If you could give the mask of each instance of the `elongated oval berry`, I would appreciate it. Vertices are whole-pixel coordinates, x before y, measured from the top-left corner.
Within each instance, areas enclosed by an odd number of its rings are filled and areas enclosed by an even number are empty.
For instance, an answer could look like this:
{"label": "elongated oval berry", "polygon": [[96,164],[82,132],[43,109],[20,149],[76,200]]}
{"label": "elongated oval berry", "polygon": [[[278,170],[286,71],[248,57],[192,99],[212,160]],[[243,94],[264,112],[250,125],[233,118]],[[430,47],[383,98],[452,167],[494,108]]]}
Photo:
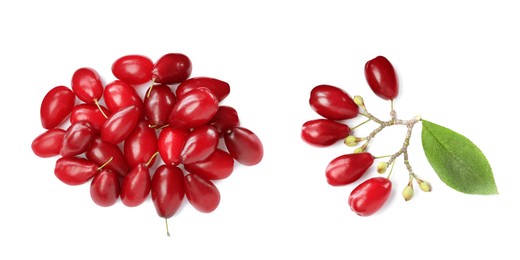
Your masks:
{"label": "elongated oval berry", "polygon": [[148,57],[140,55],[127,55],[117,59],[112,65],[112,72],[115,77],[129,84],[135,85],[142,84],[147,82],[151,79],[152,71],[154,66],[152,61]]}
{"label": "elongated oval berry", "polygon": [[192,69],[192,65],[190,59],[186,55],[179,53],[170,53],[165,55],[158,59],[154,65],[152,72],[151,78],[153,82],[158,83],[169,84],[173,84],[180,83],[188,79],[191,74]]}
{"label": "elongated oval berry", "polygon": [[330,185],[335,186],[345,185],[354,182],[360,178],[370,167],[373,164],[374,160],[373,156],[369,153],[365,152],[363,153],[358,153],[348,154],[342,155],[332,160],[328,165],[326,169],[326,175],[327,181]]}
{"label": "elongated oval berry", "polygon": [[123,204],[129,207],[133,207],[137,206],[141,204],[145,201],[149,194],[151,189],[151,180],[148,168],[144,164],[140,164],[134,168],[129,174],[125,176],[121,185],[121,190],[120,197]]}
{"label": "elongated oval berry", "polygon": [[[154,129],[149,127],[147,121],[141,121],[135,128],[131,134],[125,139],[124,146],[124,154],[127,160],[129,166],[132,168],[136,167],[139,163],[147,163],[157,151],[158,147],[157,142],[157,137]],[[150,165],[153,165],[155,158],[150,162]]]}
{"label": "elongated oval berry", "polygon": [[82,158],[70,157],[63,157],[56,161],[54,173],[55,173],[56,177],[64,183],[70,185],[78,185],[83,184],[95,176],[98,171],[98,165],[94,163]]}
{"label": "elongated oval berry", "polygon": [[50,129],[54,128],[62,123],[71,112],[74,106],[75,102],[75,94],[68,88],[64,86],[57,86],[49,91],[45,96],[41,104],[40,112],[40,116],[42,125],[44,129]]}
{"label": "elongated oval berry", "polygon": [[263,146],[259,138],[253,132],[246,128],[242,127],[232,127],[224,136],[225,144],[231,156],[236,160],[243,165],[250,166],[258,164],[262,160],[263,156]]}
{"label": "elongated oval berry", "polygon": [[220,102],[229,95],[230,91],[230,87],[228,83],[214,78],[206,77],[195,77],[187,80],[181,83],[176,89],[176,94],[178,98],[180,98],[190,91],[194,89],[204,87],[210,90],[215,96],[218,100]]}
{"label": "elongated oval berry", "polygon": [[169,218],[173,216],[181,206],[185,194],[184,185],[184,173],[177,167],[169,165],[162,165],[158,167],[153,176],[151,184],[151,197],[155,208],[159,216],[165,218]]}
{"label": "elongated oval berry", "polygon": [[130,85],[120,80],[116,80],[106,85],[103,95],[105,103],[107,107],[111,112],[111,113],[115,113],[126,107],[133,106],[137,107],[141,112],[142,115],[144,115],[143,110],[143,103],[141,99],[135,89]]}
{"label": "elongated oval berry", "polygon": [[212,182],[201,177],[193,174],[189,174],[184,177],[184,186],[187,198],[191,205],[196,209],[201,212],[205,213],[209,213],[213,211],[218,207],[220,200],[220,193],[216,186]]}
{"label": "elongated oval berry", "polygon": [[365,65],[365,77],[368,84],[374,93],[381,98],[387,100],[391,100],[397,97],[398,93],[398,84],[397,75],[390,61],[383,56],[378,56],[373,59],[368,61]]}
{"label": "elongated oval berry", "polygon": [[328,85],[321,85],[314,87],[311,91],[309,102],[312,109],[322,116],[328,119],[335,120],[343,120],[353,118],[357,116],[359,112],[359,109],[352,99],[346,92],[341,89],[334,86]]}
{"label": "elongated oval berry", "polygon": [[234,108],[227,106],[219,106],[217,111],[215,115],[209,124],[215,127],[220,135],[221,136],[228,130],[233,127],[241,126],[240,125],[239,118],[237,112]]}
{"label": "elongated oval berry", "polygon": [[53,157],[54,156],[59,155],[60,149],[61,149],[61,145],[65,131],[61,129],[51,129],[41,134],[34,139],[31,145],[32,150],[34,153],[36,155],[43,158]]}
{"label": "elongated oval berry", "polygon": [[98,205],[104,207],[108,207],[114,205],[119,197],[120,190],[120,186],[117,174],[110,170],[106,169],[102,169],[94,178],[91,183],[90,190],[90,195],[93,201]]}
{"label": "elongated oval berry", "polygon": [[234,160],[232,156],[228,153],[222,150],[216,149],[210,156],[204,160],[190,164],[185,164],[184,167],[188,172],[195,174],[209,180],[219,180],[224,179],[230,176],[233,171],[234,167]]}
{"label": "elongated oval berry", "polygon": [[86,103],[94,103],[98,102],[101,98],[103,93],[103,86],[100,78],[98,72],[91,68],[80,68],[74,72],[71,82],[72,91],[74,92],[79,99]]}
{"label": "elongated oval berry", "polygon": [[78,155],[86,151],[94,139],[96,135],[94,130],[87,121],[80,121],[70,125],[64,135],[60,151],[60,154],[64,157],[68,157]]}
{"label": "elongated oval berry", "polygon": [[109,169],[115,172],[120,176],[123,177],[127,175],[130,169],[123,154],[118,146],[114,144],[103,141],[100,137],[96,137],[85,153],[87,159],[101,166],[112,158],[112,160],[104,168]]}
{"label": "elongated oval berry", "polygon": [[187,93],[181,98],[178,101],[173,108],[169,120],[170,126],[177,128],[186,128],[184,129],[194,128],[205,124],[211,120],[216,114],[218,107],[218,101],[214,95],[206,88],[197,88]]}
{"label": "elongated oval berry", "polygon": [[318,119],[314,120],[311,120],[304,123],[301,130],[301,136],[303,140],[312,145],[318,146],[322,147],[329,146],[335,143],[339,140],[346,138],[350,132],[350,128],[345,124],[334,121],[327,119]]}
{"label": "elongated oval berry", "polygon": [[187,130],[182,129],[178,129],[167,127],[163,129],[159,135],[158,140],[158,150],[160,155],[162,159],[166,164],[177,165],[181,163],[181,153],[186,143],[188,136]]}
{"label": "elongated oval berry", "polygon": [[117,144],[121,142],[128,137],[135,128],[139,121],[140,111],[137,107],[133,106],[129,106],[111,115],[103,125],[101,129],[101,138],[105,141],[110,143]]}
{"label": "elongated oval berry", "polygon": [[367,180],[356,187],[351,193],[349,197],[348,202],[352,210],[357,214],[361,216],[367,216],[371,215],[377,211],[385,204],[388,199],[390,195],[392,186],[391,182],[387,178],[381,177],[375,177]]}
{"label": "elongated oval berry", "polygon": [[[103,124],[104,124],[107,119],[103,114],[110,116],[109,110],[102,106],[98,107],[92,104],[79,104],[74,107],[72,111],[70,119],[70,123],[73,124],[80,121],[86,121],[90,123],[90,124],[97,133],[99,133]],[[100,108],[103,112],[102,114],[99,108]]]}
{"label": "elongated oval berry", "polygon": [[159,128],[169,123],[168,122],[169,116],[174,106],[177,101],[175,94],[171,90],[169,86],[162,84],[158,84],[153,86],[145,96],[144,102],[144,106],[145,114],[151,126],[155,128]]}
{"label": "elongated oval berry", "polygon": [[194,130],[188,135],[185,146],[181,152],[181,160],[184,164],[188,164],[193,163],[204,160],[210,156],[216,149],[218,144],[219,138],[218,133],[214,127],[208,125],[204,125]]}

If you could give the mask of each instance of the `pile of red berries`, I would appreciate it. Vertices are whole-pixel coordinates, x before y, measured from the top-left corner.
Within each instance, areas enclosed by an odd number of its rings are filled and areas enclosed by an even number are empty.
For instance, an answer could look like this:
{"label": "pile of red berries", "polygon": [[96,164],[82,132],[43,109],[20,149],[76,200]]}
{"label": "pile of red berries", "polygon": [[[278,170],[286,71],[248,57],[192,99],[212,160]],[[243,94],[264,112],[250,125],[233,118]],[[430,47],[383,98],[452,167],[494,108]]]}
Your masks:
{"label": "pile of red berries", "polygon": [[[163,56],[154,63],[147,57],[139,55],[127,55],[116,60],[112,66],[112,73],[118,79],[103,86],[102,80],[96,71],[90,68],[80,68],[72,74],[71,87],[58,86],[50,90],[43,99],[40,112],[42,126],[47,130],[32,141],[32,150],[39,157],[62,156],[56,162],[54,171],[57,178],[68,185],[81,185],[91,180],[90,193],[92,200],[97,204],[105,207],[114,205],[120,197],[124,205],[132,207],[142,204],[150,194],[158,215],[166,219],[172,217],[180,206],[185,194],[190,204],[200,211],[207,213],[214,211],[220,203],[220,193],[212,181],[227,178],[233,172],[235,160],[241,164],[251,166],[259,163],[264,155],[261,141],[252,131],[240,126],[237,111],[230,106],[218,105],[230,92],[230,86],[226,82],[210,77],[190,77],[192,69],[191,61],[187,56],[179,53],[170,53]],[[136,90],[140,85],[147,85],[151,84],[142,98]],[[216,147],[222,138],[228,151]],[[154,162],[158,154],[163,163],[155,168]]]}
{"label": "pile of red berries", "polygon": [[[301,131],[301,136],[303,140],[312,145],[322,147],[329,146],[342,139],[350,147],[367,138],[357,138],[350,135],[352,128],[340,121],[354,118],[361,114],[374,120],[384,126],[379,129],[395,123],[395,113],[392,108],[392,121],[383,122],[374,118],[367,112],[362,98],[358,96],[352,98],[342,89],[328,85],[318,85],[311,90],[309,103],[312,109],[324,118],[308,121],[303,124]],[[357,149],[353,153],[341,155],[330,162],[325,171],[327,182],[333,186],[340,186],[352,183],[361,178],[373,164],[375,157],[367,151],[368,142]],[[373,214],[384,205],[390,194],[392,185],[389,178],[378,177],[367,180],[358,185],[351,193],[348,202],[352,210],[359,215],[366,216]],[[365,76],[368,84],[376,95],[386,100],[392,100],[398,95],[398,87],[397,76],[391,63],[384,56],[379,56],[365,63]],[[382,172],[387,168],[383,164],[377,168]]]}

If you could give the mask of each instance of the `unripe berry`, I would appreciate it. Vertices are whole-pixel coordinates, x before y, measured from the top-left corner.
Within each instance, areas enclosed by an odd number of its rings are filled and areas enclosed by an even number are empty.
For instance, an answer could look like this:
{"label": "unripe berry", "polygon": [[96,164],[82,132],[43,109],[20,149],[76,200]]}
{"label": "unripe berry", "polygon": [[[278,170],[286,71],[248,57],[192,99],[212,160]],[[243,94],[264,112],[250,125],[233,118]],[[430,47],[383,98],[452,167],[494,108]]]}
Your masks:
{"label": "unripe berry", "polygon": [[381,174],[385,173],[387,169],[388,165],[386,162],[379,162],[377,166],[377,172]]}
{"label": "unripe berry", "polygon": [[344,142],[347,146],[352,147],[357,145],[358,143],[358,138],[354,136],[351,135],[347,137]]}
{"label": "unripe berry", "polygon": [[363,147],[360,147],[356,149],[352,152],[356,154],[358,153],[361,153],[365,151]]}
{"label": "unripe berry", "polygon": [[413,198],[414,194],[413,186],[409,184],[403,190],[402,195],[406,202]]}
{"label": "unripe berry", "polygon": [[360,96],[355,96],[353,100],[354,100],[354,103],[361,107],[365,107],[363,98]]}
{"label": "unripe berry", "polygon": [[417,180],[418,183],[421,190],[423,190],[425,192],[430,192],[432,189],[431,184],[429,182],[421,180]]}

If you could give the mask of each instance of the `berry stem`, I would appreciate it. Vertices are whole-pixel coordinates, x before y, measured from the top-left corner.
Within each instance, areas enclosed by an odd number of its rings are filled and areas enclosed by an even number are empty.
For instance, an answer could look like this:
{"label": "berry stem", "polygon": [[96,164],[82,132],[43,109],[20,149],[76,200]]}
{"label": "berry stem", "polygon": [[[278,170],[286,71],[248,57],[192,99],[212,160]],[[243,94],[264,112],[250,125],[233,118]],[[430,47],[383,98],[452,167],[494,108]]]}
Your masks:
{"label": "berry stem", "polygon": [[97,168],[98,171],[102,169],[107,165],[113,160],[113,157],[109,157],[111,158],[106,162]]}
{"label": "berry stem", "polygon": [[101,110],[101,107],[97,99],[94,99],[94,102],[97,107],[102,114],[105,118],[109,118],[108,117],[104,112],[102,108]]}
{"label": "berry stem", "polygon": [[168,224],[168,221],[166,217],[165,219],[165,223],[167,235],[169,238],[170,236]]}
{"label": "berry stem", "polygon": [[392,163],[390,171],[387,177],[387,179],[390,179],[391,174],[392,174],[395,162],[394,160],[394,163]]}
{"label": "berry stem", "polygon": [[153,154],[145,165],[147,167],[149,167],[153,160],[159,153],[158,151]]}
{"label": "berry stem", "polygon": [[152,79],[152,82],[150,86],[147,91],[146,96],[148,98],[150,97],[151,91],[155,83],[155,79]]}
{"label": "berry stem", "polygon": [[368,119],[365,121],[357,125],[350,129],[351,131],[356,129],[361,126],[367,123],[373,119],[368,118],[370,119]]}

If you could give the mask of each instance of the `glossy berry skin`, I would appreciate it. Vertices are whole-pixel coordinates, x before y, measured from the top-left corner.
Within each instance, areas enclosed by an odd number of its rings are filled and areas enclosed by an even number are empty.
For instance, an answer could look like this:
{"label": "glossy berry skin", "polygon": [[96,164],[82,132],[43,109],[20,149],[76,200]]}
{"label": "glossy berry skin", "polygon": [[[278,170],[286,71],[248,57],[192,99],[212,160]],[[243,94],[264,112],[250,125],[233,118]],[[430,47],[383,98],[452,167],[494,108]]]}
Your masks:
{"label": "glossy berry skin", "polygon": [[188,131],[181,129],[175,129],[170,127],[166,127],[160,132],[158,139],[158,150],[160,155],[162,159],[166,164],[177,165],[181,163],[181,153],[186,143],[188,136]]}
{"label": "glossy berry skin", "polygon": [[146,117],[149,121],[150,125],[156,128],[159,128],[169,123],[168,122],[169,116],[174,106],[177,101],[175,94],[171,90],[169,86],[162,84],[158,84],[153,86],[145,96],[144,101],[144,109]]}
{"label": "glossy berry skin", "polygon": [[170,53],[163,56],[157,60],[153,67],[152,72],[151,78],[153,82],[157,83],[168,84],[173,84],[180,83],[188,79],[191,74],[192,69],[192,65],[190,59],[186,55],[178,53]]}
{"label": "glossy berry skin", "polygon": [[184,177],[184,186],[187,198],[191,205],[196,209],[201,212],[205,213],[209,213],[213,211],[218,207],[220,200],[220,193],[216,186],[212,182],[194,174],[189,174]]}
{"label": "glossy berry skin", "polygon": [[328,165],[326,169],[326,175],[327,181],[330,185],[335,186],[339,186],[349,184],[358,180],[361,176],[365,174],[372,164],[373,164],[374,160],[373,156],[370,153],[365,152],[361,153],[348,154],[342,155],[332,160]]}
{"label": "glossy berry skin", "polygon": [[169,218],[173,216],[181,206],[185,194],[184,185],[184,173],[177,167],[169,165],[162,165],[158,167],[153,176],[151,184],[151,198],[157,213],[160,217]]}
{"label": "glossy berry skin", "polygon": [[60,151],[63,138],[65,131],[61,129],[51,129],[41,134],[34,139],[31,145],[31,148],[35,155],[44,158],[52,157],[58,155]]}
{"label": "glossy berry skin", "polygon": [[41,123],[44,129],[52,129],[61,124],[71,112],[74,106],[75,102],[75,94],[68,88],[64,86],[57,86],[49,91],[45,96],[41,104],[40,113]]}
{"label": "glossy berry skin", "polygon": [[98,205],[104,207],[108,207],[114,205],[119,197],[120,190],[120,186],[117,174],[110,170],[106,169],[102,169],[94,178],[91,183],[90,190],[90,195],[93,201]]}
{"label": "glossy berry skin", "polygon": [[348,202],[352,210],[357,214],[361,216],[368,216],[373,214],[381,208],[386,202],[390,196],[392,184],[387,178],[381,177],[375,177],[367,180],[359,185],[351,192]]}
{"label": "glossy berry skin", "polygon": [[85,153],[87,159],[101,166],[112,158],[112,161],[103,168],[112,170],[120,176],[123,177],[127,175],[130,169],[123,154],[117,145],[106,142],[103,141],[100,137],[96,137]]}
{"label": "glossy berry skin", "polygon": [[[127,137],[124,143],[124,154],[130,168],[134,168],[141,163],[147,163],[157,150],[158,149],[157,142],[157,137],[154,129],[149,127],[147,121],[141,121],[135,128],[131,134]],[[155,160],[155,158],[150,162],[151,166]]]}
{"label": "glossy berry skin", "polygon": [[54,173],[55,173],[56,177],[64,183],[70,185],[80,185],[85,183],[96,175],[98,171],[98,165],[94,163],[82,158],[70,157],[63,157],[56,161]]}
{"label": "glossy berry skin", "polygon": [[116,80],[106,85],[104,90],[103,95],[104,100],[107,107],[111,112],[111,113],[115,113],[126,107],[133,106],[137,107],[141,112],[142,115],[144,115],[143,110],[143,103],[141,99],[135,89],[130,85],[120,80]]}
{"label": "glossy berry skin", "polygon": [[218,101],[214,95],[206,88],[198,88],[187,93],[181,98],[178,101],[172,109],[169,119],[170,126],[177,128],[182,128],[186,129],[193,128],[203,125],[210,121],[216,114],[218,107]]}
{"label": "glossy berry skin", "polygon": [[214,78],[206,77],[195,77],[187,80],[181,83],[176,89],[176,97],[180,98],[190,91],[199,88],[204,87],[210,90],[215,96],[218,100],[220,102],[228,96],[230,92],[230,87],[228,83]]}
{"label": "glossy berry skin", "polygon": [[190,164],[185,164],[184,167],[189,173],[195,174],[209,180],[219,180],[224,179],[230,176],[233,171],[234,167],[234,159],[230,154],[223,150],[217,149],[210,156],[204,160]]}
{"label": "glossy berry skin", "polygon": [[148,168],[144,164],[140,164],[134,168],[129,174],[125,176],[121,185],[121,200],[123,204],[129,207],[133,207],[137,206],[141,204],[145,201],[149,194],[151,189],[151,180]]}
{"label": "glossy berry skin", "polygon": [[304,123],[301,130],[301,138],[306,142],[312,145],[323,147],[329,146],[333,144],[342,139],[346,138],[350,134],[350,129],[347,125],[334,121],[327,119],[317,119],[315,120],[311,120]]}
{"label": "glossy berry skin", "polygon": [[[105,116],[102,114],[97,106],[93,104],[79,104],[74,107],[71,114],[70,119],[71,124],[81,121],[85,121],[89,122],[93,129],[98,133],[100,132],[102,126],[106,120]],[[101,110],[106,114],[104,115],[110,116],[108,109],[100,105]]]}
{"label": "glossy berry skin", "polygon": [[213,126],[217,129],[217,130],[220,136],[221,136],[231,128],[234,127],[240,126],[240,123],[239,118],[237,112],[234,108],[227,106],[219,106],[217,111],[215,115],[211,121],[208,123]]}
{"label": "glossy berry skin", "polygon": [[60,150],[60,154],[64,157],[68,157],[78,155],[86,151],[94,139],[96,135],[95,130],[91,127],[89,123],[85,121],[80,121],[70,125],[66,132],[65,132]]}
{"label": "glossy berry skin", "polygon": [[224,136],[225,144],[231,156],[236,160],[243,165],[250,166],[258,164],[262,160],[263,156],[263,146],[260,140],[253,132],[246,128],[240,127],[233,127],[226,132]]}
{"label": "glossy berry skin", "polygon": [[88,68],[80,68],[74,72],[71,82],[71,86],[73,91],[80,100],[86,103],[94,103],[100,100],[102,96],[103,92],[103,86],[100,78],[98,73],[94,69]]}
{"label": "glossy berry skin", "polygon": [[365,64],[365,77],[368,84],[374,93],[381,98],[387,100],[392,100],[396,98],[398,94],[398,82],[397,75],[390,61],[383,56],[378,56],[373,59],[369,61]]}
{"label": "glossy berry skin", "polygon": [[359,111],[358,107],[347,93],[341,89],[334,86],[328,85],[321,85],[314,87],[311,91],[309,102],[312,109],[320,115],[328,119],[335,120],[342,120],[354,118],[358,115]]}
{"label": "glossy berry skin", "polygon": [[153,66],[154,66],[152,61],[148,57],[140,55],[126,55],[116,60],[112,65],[112,72],[114,76],[118,79],[123,81],[129,84],[134,85],[142,84],[148,82],[151,78]]}
{"label": "glossy berry skin", "polygon": [[216,149],[218,144],[219,138],[218,133],[214,127],[207,125],[205,125],[195,129],[189,133],[184,147],[182,151],[180,156],[182,163],[187,164],[193,163],[204,160],[210,156]]}
{"label": "glossy berry skin", "polygon": [[117,144],[121,142],[129,136],[135,128],[139,121],[140,111],[137,107],[133,106],[129,106],[111,115],[103,125],[101,129],[101,138],[105,141],[110,143]]}

